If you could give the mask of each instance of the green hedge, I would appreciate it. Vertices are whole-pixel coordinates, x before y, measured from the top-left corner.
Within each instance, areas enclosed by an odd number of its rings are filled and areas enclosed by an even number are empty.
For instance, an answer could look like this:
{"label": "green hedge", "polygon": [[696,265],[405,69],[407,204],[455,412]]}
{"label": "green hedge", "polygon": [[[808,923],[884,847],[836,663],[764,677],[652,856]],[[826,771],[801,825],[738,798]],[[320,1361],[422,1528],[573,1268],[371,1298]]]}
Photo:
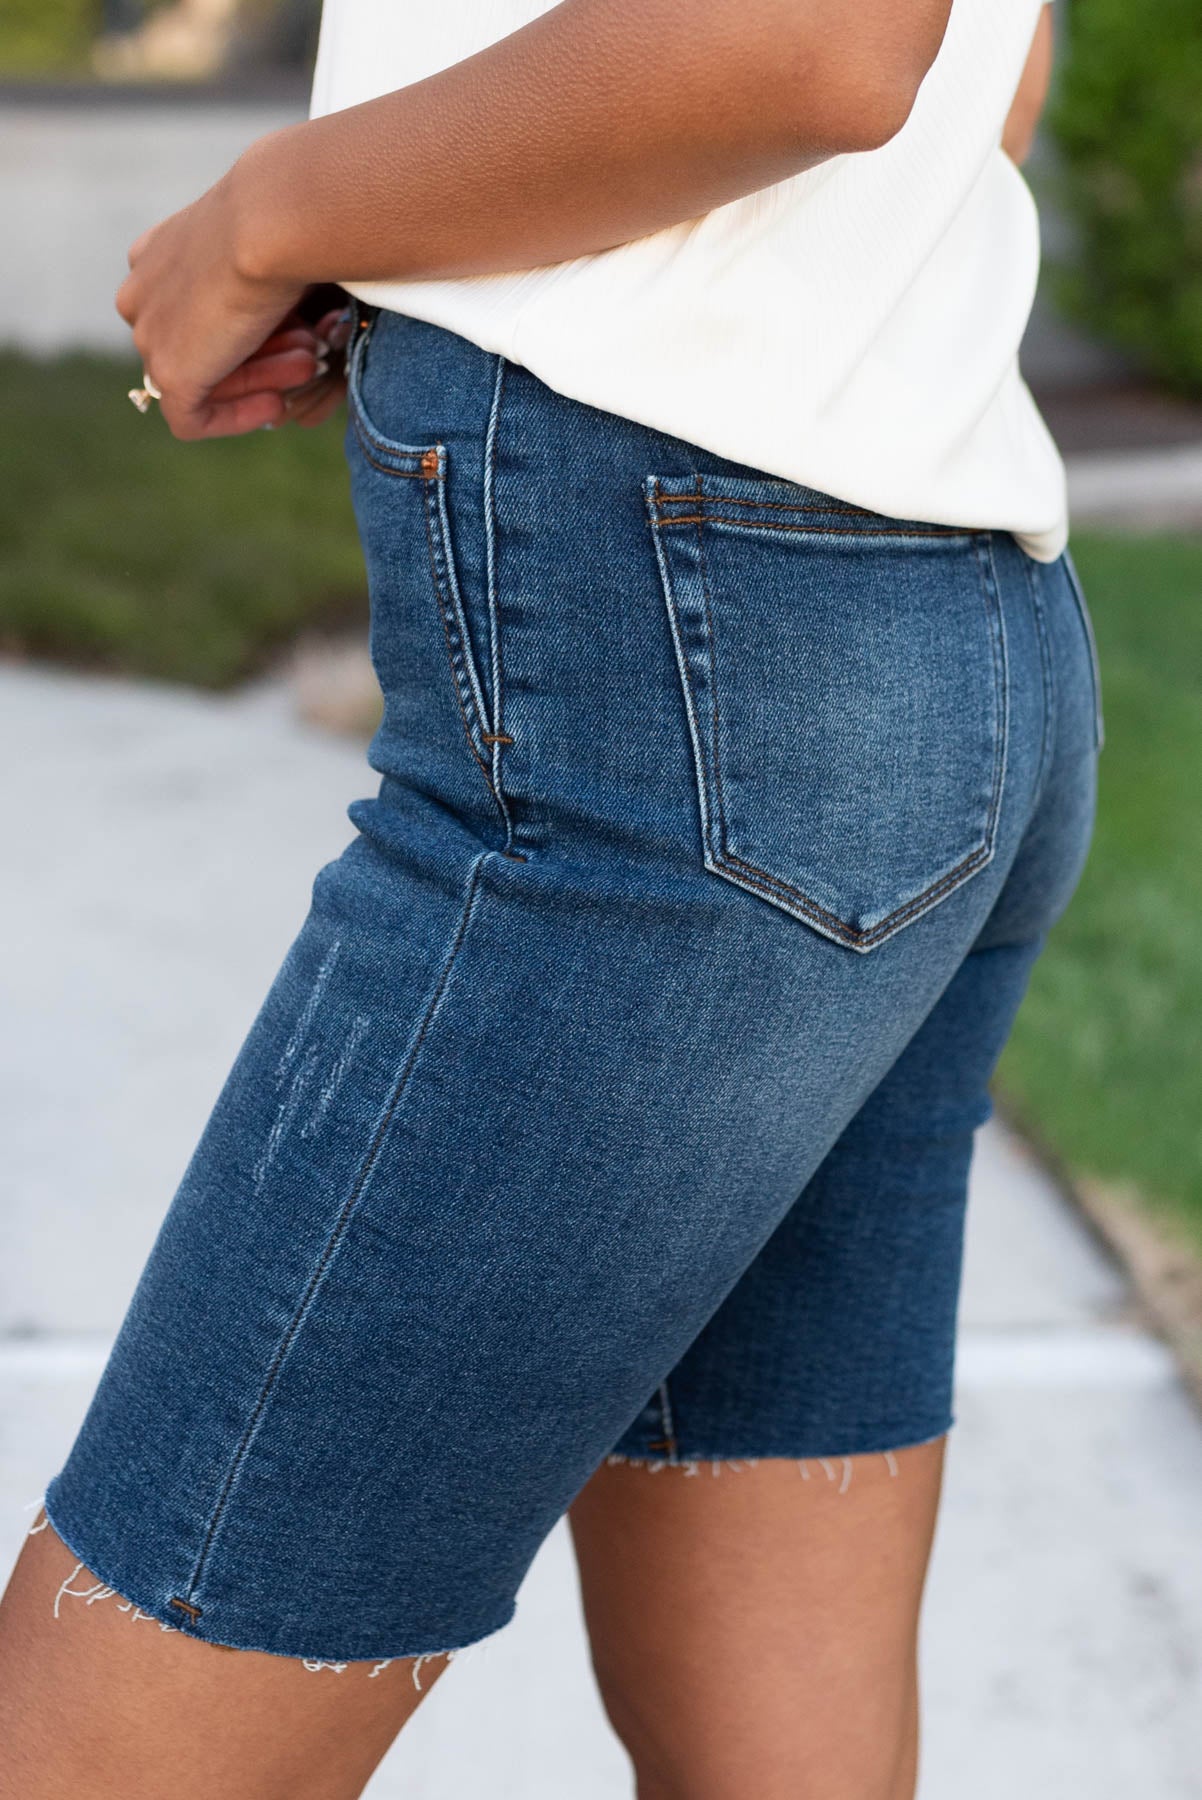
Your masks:
{"label": "green hedge", "polygon": [[366,623],[365,576],[350,504],[340,423],[192,444],[174,441],[155,410],[142,418],[125,397],[140,371],[126,359],[78,355],[42,362],[0,349],[0,654],[46,658],[219,688],[261,668],[303,628]]}
{"label": "green hedge", "polygon": [[76,73],[87,69],[91,44],[103,21],[100,0],[2,0],[0,7],[0,77]]}
{"label": "green hedge", "polygon": [[1078,238],[1072,265],[1057,272],[1059,298],[1070,313],[1132,354],[1146,369],[1185,391],[1202,392],[1202,12],[1198,0],[1075,0],[1066,22],[1067,55],[1049,120],[1063,160],[1063,192]]}
{"label": "green hedge", "polygon": [[1202,755],[1202,537],[1075,535],[1074,551],[1097,629],[1107,741],[1100,757],[1098,826],[1083,879],[1064,919],[1052,930],[1000,1067],[999,1090],[1021,1123],[1054,1149],[1070,1173],[1136,1191],[1149,1207],[1184,1226],[1202,1251],[1202,852],[1202,809],[1197,802]]}

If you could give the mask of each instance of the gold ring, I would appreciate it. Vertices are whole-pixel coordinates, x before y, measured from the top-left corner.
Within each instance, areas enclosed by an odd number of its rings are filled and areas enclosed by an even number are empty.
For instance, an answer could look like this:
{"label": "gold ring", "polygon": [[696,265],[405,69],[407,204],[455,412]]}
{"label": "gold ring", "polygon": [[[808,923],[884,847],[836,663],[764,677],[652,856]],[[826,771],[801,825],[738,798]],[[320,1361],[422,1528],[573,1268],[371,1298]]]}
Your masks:
{"label": "gold ring", "polygon": [[128,397],[140,413],[146,414],[153,400],[161,400],[162,393],[147,372],[143,369],[143,386],[128,390]]}

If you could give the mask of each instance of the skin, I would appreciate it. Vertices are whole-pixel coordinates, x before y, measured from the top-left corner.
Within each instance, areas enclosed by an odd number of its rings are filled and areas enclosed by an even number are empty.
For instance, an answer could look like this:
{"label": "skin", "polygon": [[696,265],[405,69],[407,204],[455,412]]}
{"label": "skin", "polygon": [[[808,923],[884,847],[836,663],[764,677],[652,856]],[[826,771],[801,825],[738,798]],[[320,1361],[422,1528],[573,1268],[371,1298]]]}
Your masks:
{"label": "skin", "polygon": [[899,1800],[913,1796],[918,1754],[917,1625],[939,1494],[944,1448],[943,1439],[886,1457],[864,1456],[828,1465],[773,1460],[719,1471],[702,1464],[696,1477],[607,1465],[586,1486],[570,1514],[595,1672],[607,1710],[635,1765],[639,1800]]}
{"label": "skin", "polygon": [[1003,131],[1002,147],[1015,163],[1022,164],[1029,154],[1048,93],[1053,65],[1054,39],[1052,6],[1048,5],[1042,8],[1032,43],[1017,92]]}
{"label": "skin", "polygon": [[[175,436],[205,437],[327,417],[340,401],[339,349],[346,336],[333,276],[463,273],[582,253],[702,211],[835,153],[883,142],[902,124],[946,24],[946,0],[817,0],[803,11],[794,0],[696,0],[687,44],[669,28],[672,0],[571,0],[521,33],[417,87],[262,140],[212,191],[135,242],[118,305],[164,395],[162,409]],[[570,1514],[594,1663],[607,1709],[634,1762],[640,1800],[911,1800],[918,1757],[917,1626],[943,1467],[943,1440],[896,1454],[850,1458],[850,1480],[828,1480],[820,1464],[767,1461],[711,1475],[604,1466],[578,1496]],[[0,1796],[32,1800],[120,1800],[132,1793],[201,1800],[353,1800],[446,1661],[310,1672],[292,1660],[219,1649],[134,1616],[95,1584],[48,1527],[28,1538],[0,1610]],[[1002,142],[1016,161],[1025,156],[1047,85],[1052,33],[1045,9]],[[306,240],[298,243],[287,220],[304,219]],[[446,142],[470,151],[446,162]],[[399,144],[408,178],[395,182]]]}
{"label": "skin", "polygon": [[[635,1767],[641,1800],[911,1800],[917,1753],[916,1628],[938,1497],[944,1445],[941,1440],[886,1458],[868,1455],[830,1466],[768,1461],[711,1475],[605,1465],[579,1495],[570,1513],[594,1662],[606,1707]],[[313,1673],[292,1660],[217,1648],[119,1610],[117,1599],[63,1598],[55,1619],[53,1600],[77,1561],[48,1528],[28,1539],[0,1611],[0,1794],[30,1800],[124,1800],[131,1794],[213,1800],[355,1800],[395,1735],[448,1665],[444,1659],[423,1663],[415,1686],[412,1663],[395,1662],[373,1678],[370,1663]],[[77,1596],[100,1584],[81,1571],[69,1585]]]}
{"label": "skin", "polygon": [[[132,1795],[167,1800],[348,1800],[359,1794],[386,1747],[447,1664],[424,1664],[416,1688],[409,1665],[397,1662],[372,1679],[369,1664],[350,1665],[345,1673],[311,1672],[291,1659],[220,1649],[119,1610],[116,1597],[90,1605],[82,1598],[63,1598],[55,1619],[54,1598],[78,1564],[50,1529],[28,1538],[0,1610],[0,1794],[7,1800],[125,1800]],[[81,1594],[98,1585],[81,1572],[70,1586]]]}

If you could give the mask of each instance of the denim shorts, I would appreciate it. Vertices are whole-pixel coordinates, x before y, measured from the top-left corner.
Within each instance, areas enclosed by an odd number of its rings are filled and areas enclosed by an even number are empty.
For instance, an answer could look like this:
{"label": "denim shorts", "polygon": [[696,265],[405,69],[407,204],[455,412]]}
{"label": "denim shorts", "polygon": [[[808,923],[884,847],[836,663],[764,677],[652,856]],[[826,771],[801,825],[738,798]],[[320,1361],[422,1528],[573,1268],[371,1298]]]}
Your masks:
{"label": "denim shorts", "polygon": [[1092,828],[1101,718],[1092,629],[1070,557],[1038,564],[1007,533],[879,516],[561,396],[518,366],[440,327],[357,305],[346,447],[370,583],[372,650],[386,706],[368,753],[379,790],[350,806],[354,838],[315,878],[308,915],[236,1057],[166,1218],[83,1427],[46,1500],[51,1523],[88,1570],[143,1612],[215,1643],[331,1662],[431,1654],[471,1643],[505,1624],[533,1553],[592,1472],[611,1456],[686,1473],[713,1459],[853,1457],[928,1441],[948,1430],[967,1171],[993,1068],[1043,940],[1076,886]]}

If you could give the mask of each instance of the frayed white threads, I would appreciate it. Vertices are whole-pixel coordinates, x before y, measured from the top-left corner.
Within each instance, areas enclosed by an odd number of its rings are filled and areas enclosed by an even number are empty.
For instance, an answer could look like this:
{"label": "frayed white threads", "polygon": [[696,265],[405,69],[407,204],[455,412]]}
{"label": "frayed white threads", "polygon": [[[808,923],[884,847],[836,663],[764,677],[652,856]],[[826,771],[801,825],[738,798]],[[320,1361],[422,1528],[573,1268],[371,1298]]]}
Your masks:
{"label": "frayed white threads", "polygon": [[103,1583],[95,1583],[87,1589],[73,1589],[71,1585],[84,1570],[85,1565],[81,1562],[76,1564],[70,1575],[62,1583],[56,1595],[53,1606],[53,1616],[57,1621],[60,1617],[61,1602],[64,1597],[81,1598],[90,1606],[98,1598],[111,1596],[113,1590],[107,1589]]}
{"label": "frayed white threads", "polygon": [[[374,1679],[395,1662],[402,1660],[411,1660],[411,1673],[414,1686],[419,1692],[424,1692],[420,1676],[423,1665],[439,1658],[445,1658],[448,1662],[461,1652],[454,1650],[422,1653],[411,1659],[387,1658],[375,1663],[368,1673],[368,1679]],[[307,1671],[315,1674],[325,1670],[340,1675],[359,1665],[348,1662],[327,1661],[318,1659],[302,1659],[302,1667]]]}
{"label": "frayed white threads", "polygon": [[[846,1493],[851,1483],[856,1458],[845,1456],[837,1460],[841,1463],[841,1476],[837,1475],[833,1460],[824,1458],[799,1459],[798,1466],[804,1480],[810,1480],[809,1460],[816,1460],[829,1482],[838,1482],[837,1492],[841,1495]],[[891,1451],[880,1452],[891,1478],[898,1476],[900,1471],[896,1455]]]}
{"label": "frayed white threads", "polygon": [[[662,1459],[650,1459],[629,1457],[623,1454],[614,1452],[605,1457],[607,1466],[632,1466],[637,1467],[650,1474],[656,1474],[666,1467],[675,1466]],[[696,1466],[684,1465],[689,1473],[696,1473]]]}
{"label": "frayed white threads", "polygon": [[173,1632],[177,1628],[136,1606],[133,1602],[123,1599],[114,1588],[96,1580],[87,1588],[78,1588],[71,1586],[85,1570],[84,1563],[78,1563],[60,1586],[53,1603],[53,1618],[61,1620],[61,1602],[63,1598],[81,1599],[87,1607],[114,1598],[117,1602],[116,1610],[131,1617],[132,1622],[145,1621],[155,1623],[162,1632]]}
{"label": "frayed white threads", "polygon": [[30,1537],[38,1535],[47,1530],[49,1523],[49,1517],[43,1513],[42,1517],[31,1526],[26,1535]]}
{"label": "frayed white threads", "polygon": [[[177,1632],[180,1628],[157,1618],[119,1595],[115,1589],[102,1581],[95,1580],[82,1562],[77,1562],[59,1587],[53,1603],[53,1618],[61,1621],[61,1604],[64,1599],[79,1599],[88,1607],[110,1600],[117,1600],[116,1610],[131,1617],[133,1622],[145,1621],[157,1624],[162,1632]],[[443,1657],[448,1662],[464,1651],[453,1649],[448,1651],[422,1653],[412,1659],[388,1658],[377,1660],[368,1672],[368,1679],[374,1679],[397,1661],[412,1660],[412,1680],[416,1689],[422,1691],[421,1671],[425,1664]],[[299,1659],[304,1670],[314,1674],[326,1671],[340,1675],[363,1664],[315,1659]],[[45,1529],[49,1521],[45,1518],[31,1529],[30,1535]],[[81,1576],[87,1576],[88,1586],[74,1585]]]}
{"label": "frayed white threads", "polygon": [[125,1601],[118,1605],[117,1610],[131,1615],[131,1622],[146,1621],[156,1623],[162,1632],[176,1632],[178,1628],[165,1621],[158,1619],[153,1615],[144,1611],[131,1602]]}
{"label": "frayed white threads", "polygon": [[[833,1460],[825,1458],[815,1458],[829,1483],[839,1482],[837,1491],[840,1495],[845,1494],[851,1482],[853,1470],[853,1460],[849,1456],[840,1459],[842,1467],[841,1477],[837,1475]],[[798,1465],[803,1478],[808,1481],[811,1477],[807,1459],[800,1459]]]}
{"label": "frayed white threads", "polygon": [[[605,1459],[606,1466],[631,1466],[653,1475],[667,1469],[678,1471],[687,1477],[697,1477],[708,1464],[710,1474],[715,1478],[724,1471],[738,1473],[758,1466],[761,1462],[779,1460],[769,1457],[723,1458],[712,1459],[689,1457],[673,1459],[638,1457],[612,1452]],[[836,1486],[838,1495],[844,1495],[850,1488],[857,1458],[849,1455],[836,1458],[819,1457],[794,1459],[804,1481],[812,1479],[810,1464],[815,1462],[829,1483]],[[880,1452],[891,1478],[899,1476],[900,1470],[896,1454],[891,1451]]]}
{"label": "frayed white threads", "polygon": [[462,1654],[461,1650],[452,1649],[444,1652],[424,1653],[418,1656],[413,1660],[412,1675],[415,1688],[423,1692],[419,1677],[422,1666],[427,1662],[440,1658],[445,1659],[447,1663]]}

